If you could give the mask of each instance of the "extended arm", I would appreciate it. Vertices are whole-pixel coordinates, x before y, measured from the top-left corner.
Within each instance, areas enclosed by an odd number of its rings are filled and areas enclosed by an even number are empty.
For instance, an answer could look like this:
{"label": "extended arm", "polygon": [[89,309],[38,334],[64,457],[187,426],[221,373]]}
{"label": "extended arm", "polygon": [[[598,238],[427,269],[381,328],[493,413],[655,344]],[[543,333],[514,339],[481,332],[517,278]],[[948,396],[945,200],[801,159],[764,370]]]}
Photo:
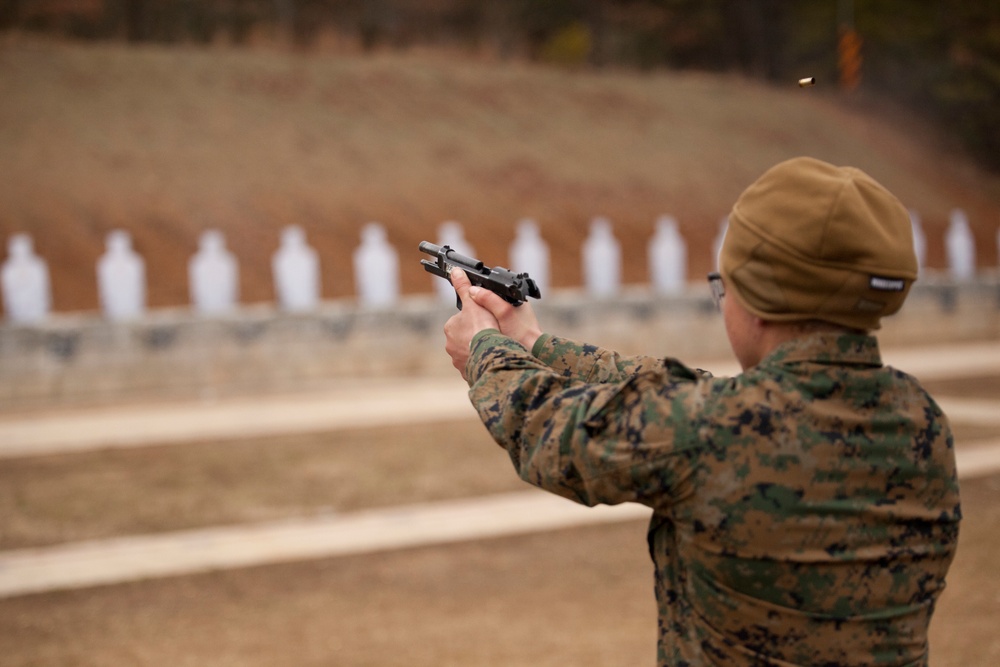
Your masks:
{"label": "extended arm", "polygon": [[657,507],[666,506],[686,493],[691,470],[700,455],[702,443],[698,433],[698,414],[706,389],[696,372],[662,363],[618,382],[585,383],[556,372],[514,341],[496,331],[485,330],[474,337],[468,368],[471,400],[494,439],[507,450],[522,479],[551,492],[588,505],[635,501]]}

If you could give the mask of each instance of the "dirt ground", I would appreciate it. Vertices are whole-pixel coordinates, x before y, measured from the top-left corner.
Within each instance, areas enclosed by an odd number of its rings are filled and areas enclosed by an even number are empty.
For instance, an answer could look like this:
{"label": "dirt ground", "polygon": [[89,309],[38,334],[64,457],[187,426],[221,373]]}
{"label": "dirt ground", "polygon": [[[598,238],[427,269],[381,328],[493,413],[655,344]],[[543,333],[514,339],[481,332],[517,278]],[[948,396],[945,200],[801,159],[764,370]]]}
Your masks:
{"label": "dirt ground", "polygon": [[[655,611],[642,521],[622,524],[346,558],[322,560],[23,597],[0,602],[0,649],[5,665],[271,666],[276,665],[426,666],[549,665],[654,665]],[[995,555],[1000,537],[1000,476],[963,484],[966,517],[959,552],[931,629],[933,667],[993,666],[1000,663],[1000,640],[996,632],[1000,604]]]}
{"label": "dirt ground", "polygon": [[494,444],[485,430],[476,420],[429,425],[397,426],[326,434],[298,435],[242,441],[213,441],[130,450],[110,450],[9,460],[0,463],[0,549],[35,547],[70,541],[240,523],[466,497],[527,488],[512,472],[506,453]]}
{"label": "dirt ground", "polygon": [[[564,665],[654,665],[656,619],[643,522],[632,522],[349,557],[325,559],[0,599],[0,653],[4,667],[36,665],[240,666],[289,665],[411,666]],[[484,494],[521,488],[503,454],[473,422],[437,427],[386,427],[356,432],[232,443],[216,442],[5,461],[0,468],[0,537],[4,548],[163,530]],[[963,482],[964,519],[958,554],[931,628],[932,667],[1000,665],[1000,585],[995,556],[1000,546],[1000,474]],[[951,395],[1000,398],[997,377],[978,381],[937,383],[931,389]],[[959,444],[1000,436],[996,430],[955,423]]]}

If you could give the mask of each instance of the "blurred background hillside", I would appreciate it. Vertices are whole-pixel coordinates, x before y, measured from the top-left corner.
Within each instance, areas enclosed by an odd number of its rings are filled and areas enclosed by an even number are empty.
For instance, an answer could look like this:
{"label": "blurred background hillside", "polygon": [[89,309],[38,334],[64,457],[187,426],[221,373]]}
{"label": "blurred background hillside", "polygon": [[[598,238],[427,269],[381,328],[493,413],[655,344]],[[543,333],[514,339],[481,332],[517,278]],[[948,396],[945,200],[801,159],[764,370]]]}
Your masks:
{"label": "blurred background hillside", "polygon": [[[431,279],[420,270],[415,246],[446,220],[458,220],[484,260],[503,264],[519,218],[534,217],[553,249],[555,287],[580,284],[579,245],[593,216],[610,217],[626,251],[625,282],[646,282],[645,249],[658,215],[675,215],[692,251],[688,269],[694,279],[709,269],[711,243],[735,196],[768,166],[799,153],[861,167],[883,182],[922,218],[928,235],[928,265],[944,266],[941,240],[952,208],[965,209],[976,237],[980,265],[996,266],[1000,200],[1000,4],[991,3],[738,0],[574,0],[490,2],[469,0],[0,0],[0,235],[28,231],[51,268],[55,311],[96,309],[94,267],[110,229],[127,229],[147,264],[151,308],[188,303],[186,265],[204,228],[220,228],[241,265],[241,298],[245,303],[274,300],[269,263],[284,225],[299,224],[322,258],[323,296],[336,299],[354,294],[349,255],[365,222],[380,221],[403,256],[404,292],[429,292]],[[804,76],[816,76],[814,89],[795,85]]]}
{"label": "blurred background hillside", "polygon": [[792,3],[779,0],[511,0],[500,3],[481,0],[67,0],[5,0],[0,3],[0,28],[39,31],[92,40],[125,40],[131,43],[224,43],[243,45],[279,40],[305,51],[333,44],[372,51],[382,48],[445,47],[468,53],[488,53],[503,59],[521,58],[572,66],[691,69],[732,72],[779,83],[805,71],[853,88],[861,82],[891,98],[913,102],[947,124],[985,161],[1000,168],[1000,138],[994,130],[1000,119],[997,94],[1000,83],[1000,6],[990,0],[955,3],[944,0],[802,0]]}

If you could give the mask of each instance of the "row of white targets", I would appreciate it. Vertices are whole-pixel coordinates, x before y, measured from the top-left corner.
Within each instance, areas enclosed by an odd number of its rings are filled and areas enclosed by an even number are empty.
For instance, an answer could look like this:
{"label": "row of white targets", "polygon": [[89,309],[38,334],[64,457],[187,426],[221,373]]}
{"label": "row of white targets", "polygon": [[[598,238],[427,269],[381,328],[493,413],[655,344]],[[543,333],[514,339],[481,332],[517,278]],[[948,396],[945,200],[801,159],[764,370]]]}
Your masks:
{"label": "row of white targets", "polygon": [[[106,251],[97,261],[96,274],[101,311],[110,320],[138,319],[146,312],[146,273],[144,259],[133,249],[129,232],[115,229],[106,238]],[[12,235],[0,278],[7,321],[19,324],[39,323],[49,316],[52,301],[47,262],[34,253],[32,238],[24,233]],[[188,263],[189,294],[194,311],[205,316],[233,311],[239,305],[239,266],[219,230],[207,230],[200,236],[199,247]],[[308,243],[302,229],[293,225],[282,230],[280,245],[272,257],[271,268],[279,308],[287,312],[307,312],[316,309],[321,299],[319,255]],[[361,243],[353,250],[352,259],[357,300],[363,308],[389,308],[400,300],[399,251],[389,243],[385,229],[379,223],[369,223],[361,230]],[[582,286],[594,298],[611,298],[621,290],[622,248],[607,217],[594,218],[581,248]],[[646,250],[650,285],[658,294],[675,294],[684,290],[687,280],[688,248],[675,219],[664,215],[657,220]],[[535,222],[527,218],[517,224],[515,238],[509,249],[506,268],[531,274],[544,295],[550,287],[550,251]],[[949,273],[957,280],[971,280],[976,274],[975,242],[964,212],[954,210],[945,239]],[[485,260],[466,239],[461,224],[447,221],[439,226],[436,244],[448,245],[463,254]],[[924,266],[926,243],[919,217],[911,212],[917,261]],[[432,282],[442,301],[454,302],[454,292],[446,281],[434,278]],[[716,258],[727,224],[723,220],[711,252]]]}

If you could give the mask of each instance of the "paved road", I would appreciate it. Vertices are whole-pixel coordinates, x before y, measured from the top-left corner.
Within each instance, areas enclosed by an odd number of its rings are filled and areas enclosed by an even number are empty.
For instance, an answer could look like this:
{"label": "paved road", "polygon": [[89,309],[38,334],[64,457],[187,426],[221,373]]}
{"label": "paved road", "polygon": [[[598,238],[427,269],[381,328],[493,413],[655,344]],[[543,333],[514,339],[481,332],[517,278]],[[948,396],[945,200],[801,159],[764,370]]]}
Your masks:
{"label": "paved road", "polygon": [[[525,492],[294,520],[100,540],[0,553],[0,597],[228,568],[431,544],[646,517],[649,510],[635,505],[589,509],[538,491]],[[60,412],[0,418],[0,457],[29,456],[103,447],[135,447],[149,444],[307,431],[325,431],[397,421],[431,421],[475,416],[458,378],[359,383],[320,395],[179,405]],[[993,375],[1000,373],[1000,344],[893,351],[885,355],[887,362],[925,379]],[[958,450],[959,473],[963,479],[1000,473],[1000,438],[971,444]],[[953,420],[1000,428],[1000,400],[941,400]],[[732,371],[731,365],[704,363],[704,367],[721,374]]]}

